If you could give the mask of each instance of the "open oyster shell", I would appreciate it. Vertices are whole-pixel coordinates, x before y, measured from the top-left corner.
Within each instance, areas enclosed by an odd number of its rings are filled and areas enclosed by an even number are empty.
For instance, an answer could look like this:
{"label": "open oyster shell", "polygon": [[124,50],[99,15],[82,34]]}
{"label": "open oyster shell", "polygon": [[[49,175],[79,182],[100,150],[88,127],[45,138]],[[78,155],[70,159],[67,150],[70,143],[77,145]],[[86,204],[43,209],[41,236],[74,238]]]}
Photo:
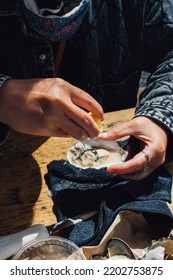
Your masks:
{"label": "open oyster shell", "polygon": [[91,260],[104,260],[108,259],[117,260],[122,260],[122,259],[126,260],[135,259],[135,255],[133,253],[131,249],[127,243],[121,239],[120,238],[112,237],[108,242],[106,246],[106,247],[105,251],[103,255],[93,255],[91,258]]}
{"label": "open oyster shell", "polygon": [[153,259],[154,260],[162,260],[164,259],[169,260],[173,260],[173,239],[172,237],[164,238],[164,237],[157,240],[152,240],[151,245],[150,245],[142,251],[142,256],[141,254],[140,259],[145,260]]}
{"label": "open oyster shell", "polygon": [[97,139],[90,139],[83,141],[78,141],[70,147],[70,148],[67,153],[67,158],[69,162],[73,165],[84,169],[89,168],[94,168],[96,169],[105,168],[117,163],[121,163],[125,161],[127,157],[127,151],[125,151],[117,141],[113,140],[107,140],[101,139],[95,138]]}

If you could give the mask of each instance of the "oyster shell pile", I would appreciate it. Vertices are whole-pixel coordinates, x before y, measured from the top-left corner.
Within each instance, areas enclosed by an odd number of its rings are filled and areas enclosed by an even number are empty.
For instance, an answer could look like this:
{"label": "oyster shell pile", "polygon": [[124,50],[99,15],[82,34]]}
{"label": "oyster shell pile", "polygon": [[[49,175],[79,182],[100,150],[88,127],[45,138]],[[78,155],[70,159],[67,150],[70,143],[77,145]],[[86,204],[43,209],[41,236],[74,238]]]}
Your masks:
{"label": "oyster shell pile", "polygon": [[109,239],[111,240],[107,243],[107,245],[106,249],[103,255],[94,255],[90,258],[93,260],[103,260],[110,259],[114,260],[127,259],[125,260],[135,259],[135,256],[130,248],[126,242],[121,239],[112,237],[114,238]]}
{"label": "oyster shell pile", "polygon": [[162,238],[156,241],[157,240],[153,240],[151,243],[151,245],[144,249],[139,259],[144,260],[173,260],[173,241],[172,237],[167,237],[169,238]]}
{"label": "oyster shell pile", "polygon": [[84,169],[89,168],[93,168],[98,169],[108,167],[112,165],[117,163],[121,163],[125,161],[127,157],[127,151],[124,150],[117,141],[112,140],[94,139],[90,139],[81,142],[79,141],[72,145],[67,153],[67,158],[69,162],[73,165]]}
{"label": "oyster shell pile", "polygon": [[101,256],[101,254],[93,255],[90,260],[101,260],[112,259],[117,260],[124,259],[128,260],[132,259],[137,260],[173,260],[173,239],[170,237],[166,238],[162,238],[156,241],[156,240],[151,241],[151,244],[147,247],[143,249],[140,256],[135,255],[129,245],[121,239],[113,237],[113,239],[112,237],[108,243],[107,243],[105,251]]}

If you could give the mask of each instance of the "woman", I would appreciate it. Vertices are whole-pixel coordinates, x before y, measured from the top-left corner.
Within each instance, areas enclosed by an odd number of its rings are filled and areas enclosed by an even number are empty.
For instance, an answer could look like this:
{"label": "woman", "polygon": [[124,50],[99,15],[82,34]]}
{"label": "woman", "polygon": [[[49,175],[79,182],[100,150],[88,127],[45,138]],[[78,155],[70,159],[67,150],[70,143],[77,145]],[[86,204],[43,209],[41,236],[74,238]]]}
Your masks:
{"label": "woman", "polygon": [[[172,141],[173,119],[173,78],[173,8],[171,0],[160,1],[105,0],[61,1],[37,1],[18,0],[14,1],[0,1],[0,34],[3,39],[1,43],[0,62],[0,117],[3,140],[9,127],[21,132],[35,135],[56,136],[71,136],[79,139],[98,136],[102,138],[116,139],[129,135],[139,140],[139,148],[136,154],[123,164],[110,167],[108,171],[116,173],[127,179],[134,180],[140,180],[147,176],[159,166],[165,162],[170,154],[169,146]],[[136,106],[135,116],[132,120],[104,134],[99,134],[98,128],[86,110],[103,119],[103,112],[132,107]],[[147,83],[146,88],[140,96],[136,107],[140,75],[143,70],[151,73]]]}

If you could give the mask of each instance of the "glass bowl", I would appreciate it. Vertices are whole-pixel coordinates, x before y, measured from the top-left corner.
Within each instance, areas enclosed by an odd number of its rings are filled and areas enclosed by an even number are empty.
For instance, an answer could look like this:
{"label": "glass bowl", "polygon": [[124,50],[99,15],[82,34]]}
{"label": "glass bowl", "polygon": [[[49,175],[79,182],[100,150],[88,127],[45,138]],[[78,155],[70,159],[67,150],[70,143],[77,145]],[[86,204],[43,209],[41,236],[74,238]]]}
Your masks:
{"label": "glass bowl", "polygon": [[85,256],[82,251],[77,245],[70,241],[64,238],[60,237],[54,237],[50,237],[36,240],[28,243],[24,246],[13,256],[13,260],[66,260],[86,260]]}

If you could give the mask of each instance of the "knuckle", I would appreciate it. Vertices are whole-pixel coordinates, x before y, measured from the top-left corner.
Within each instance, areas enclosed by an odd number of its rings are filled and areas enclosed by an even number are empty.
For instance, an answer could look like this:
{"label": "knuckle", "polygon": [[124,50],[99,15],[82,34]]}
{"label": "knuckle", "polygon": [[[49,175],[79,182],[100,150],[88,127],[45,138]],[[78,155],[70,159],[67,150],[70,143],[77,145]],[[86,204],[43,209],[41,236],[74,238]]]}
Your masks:
{"label": "knuckle", "polygon": [[88,96],[87,101],[89,106],[92,107],[94,106],[94,102],[92,97],[90,95],[86,95]]}
{"label": "knuckle", "polygon": [[54,79],[56,83],[61,84],[63,85],[65,82],[62,78],[57,77]]}
{"label": "knuckle", "polygon": [[158,145],[152,147],[153,156],[154,154],[157,155],[157,159],[159,157],[160,164],[164,163],[165,162],[166,154],[165,146],[161,143],[156,144]]}
{"label": "knuckle", "polygon": [[87,125],[87,127],[92,125],[92,121],[89,116],[84,116],[83,118],[83,122],[86,127]]}
{"label": "knuckle", "polygon": [[54,86],[56,93],[58,91],[59,92],[63,91],[64,93],[67,88],[68,83],[64,80],[61,78],[54,78]]}

